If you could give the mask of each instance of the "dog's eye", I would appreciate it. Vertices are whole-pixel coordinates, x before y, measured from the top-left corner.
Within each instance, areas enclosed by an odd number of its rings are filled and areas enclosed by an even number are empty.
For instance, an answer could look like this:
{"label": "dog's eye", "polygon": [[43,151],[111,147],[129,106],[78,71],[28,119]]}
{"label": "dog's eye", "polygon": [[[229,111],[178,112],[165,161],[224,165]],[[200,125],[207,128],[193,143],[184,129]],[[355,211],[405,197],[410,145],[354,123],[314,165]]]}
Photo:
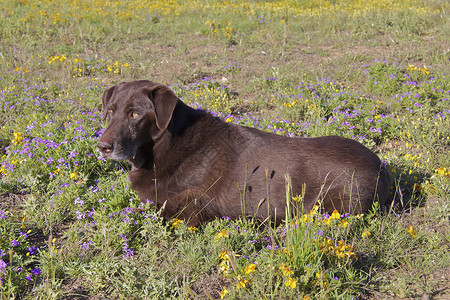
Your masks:
{"label": "dog's eye", "polygon": [[131,114],[131,118],[138,118],[140,116],[139,113],[135,112],[132,112]]}

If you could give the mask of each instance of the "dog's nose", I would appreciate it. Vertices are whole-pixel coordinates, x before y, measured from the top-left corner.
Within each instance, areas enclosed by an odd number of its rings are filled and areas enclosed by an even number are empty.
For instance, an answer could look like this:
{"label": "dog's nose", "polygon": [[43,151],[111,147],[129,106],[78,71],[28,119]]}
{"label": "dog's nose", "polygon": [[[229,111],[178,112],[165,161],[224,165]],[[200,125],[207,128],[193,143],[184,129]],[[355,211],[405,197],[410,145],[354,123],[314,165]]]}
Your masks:
{"label": "dog's nose", "polygon": [[113,147],[110,143],[104,142],[99,142],[97,146],[99,148],[100,152],[105,153],[109,153],[111,152]]}

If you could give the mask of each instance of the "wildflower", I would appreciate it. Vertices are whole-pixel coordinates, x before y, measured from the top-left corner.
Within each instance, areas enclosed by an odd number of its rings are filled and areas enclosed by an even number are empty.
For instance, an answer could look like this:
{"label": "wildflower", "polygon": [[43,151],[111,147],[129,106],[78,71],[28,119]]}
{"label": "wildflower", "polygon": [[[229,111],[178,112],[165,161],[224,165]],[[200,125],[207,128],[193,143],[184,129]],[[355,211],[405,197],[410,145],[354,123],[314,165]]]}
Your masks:
{"label": "wildflower", "polygon": [[0,219],[2,219],[7,218],[6,214],[4,210],[0,210]]}
{"label": "wildflower", "polygon": [[330,218],[331,219],[340,219],[340,213],[336,210],[334,210]]}
{"label": "wildflower", "polygon": [[219,259],[224,260],[229,260],[229,257],[226,251],[224,250],[223,249],[219,255]]}
{"label": "wildflower", "polygon": [[291,267],[284,265],[286,264],[283,264],[279,266],[279,271],[281,271],[282,272],[284,276],[288,276],[294,273],[290,268]]}
{"label": "wildflower", "polygon": [[36,253],[38,249],[38,247],[34,246],[30,246],[29,248],[28,246],[28,251],[27,255],[29,252],[29,255],[33,255],[36,254]]}
{"label": "wildflower", "polygon": [[216,241],[222,238],[228,238],[229,236],[227,232],[225,231],[227,230],[222,230],[222,231],[215,234],[215,239]]}
{"label": "wildflower", "polygon": [[410,225],[406,230],[406,231],[411,237],[416,238],[417,238],[417,236],[415,232],[414,225]]}
{"label": "wildflower", "polygon": [[12,141],[12,144],[21,144],[23,140],[23,137],[21,132],[14,132],[14,137]]}
{"label": "wildflower", "polygon": [[86,218],[86,214],[82,212],[79,210],[76,211],[77,219],[77,220],[81,220]]}
{"label": "wildflower", "polygon": [[74,204],[79,204],[80,206],[84,206],[82,205],[86,202],[85,201],[80,199],[80,197],[78,197],[74,199]]}
{"label": "wildflower", "polygon": [[35,268],[37,269],[32,269],[30,272],[34,275],[40,275],[42,272],[40,268]]}
{"label": "wildflower", "polygon": [[289,277],[286,283],[286,287],[296,288],[297,284],[297,280],[290,277]]}
{"label": "wildflower", "polygon": [[314,215],[318,213],[320,207],[318,206],[320,205],[314,205],[310,212],[310,215]]}
{"label": "wildflower", "polygon": [[355,219],[357,219],[357,220],[362,218],[363,216],[364,218],[364,214],[357,214],[356,216],[355,214]]}
{"label": "wildflower", "polygon": [[78,172],[74,172],[70,174],[70,179],[75,180],[79,179],[78,178]]}
{"label": "wildflower", "polygon": [[14,247],[16,247],[20,245],[20,242],[14,239],[11,241],[11,245]]}
{"label": "wildflower", "polygon": [[330,226],[331,224],[331,218],[326,218],[322,220],[323,224]]}
{"label": "wildflower", "polygon": [[301,224],[305,224],[309,222],[310,218],[311,217],[307,214],[303,215],[300,217],[300,222]]}
{"label": "wildflower", "polygon": [[94,241],[90,241],[88,242],[84,242],[82,245],[82,247],[84,250],[88,250],[90,246],[93,242]]}
{"label": "wildflower", "polygon": [[7,266],[7,265],[4,261],[0,259],[0,274],[2,273],[2,269],[3,271]]}
{"label": "wildflower", "polygon": [[67,157],[68,158],[74,158],[77,154],[78,156],[78,152],[74,149],[74,151],[73,149]]}
{"label": "wildflower", "polygon": [[371,232],[369,230],[365,229],[364,230],[362,234],[362,237],[367,237],[371,235]]}
{"label": "wildflower", "polygon": [[194,226],[191,226],[187,229],[191,232],[197,232],[200,230],[198,228]]}
{"label": "wildflower", "polygon": [[174,219],[172,224],[172,228],[176,229],[180,228],[179,227],[183,222],[182,220],[178,219]]}
{"label": "wildflower", "polygon": [[436,173],[440,176],[445,176],[450,177],[450,173],[446,170],[448,169],[444,167],[440,167],[440,168],[436,170]]}
{"label": "wildflower", "polygon": [[224,273],[228,272],[230,268],[230,264],[229,260],[224,260],[220,262],[219,267],[220,272]]}
{"label": "wildflower", "polygon": [[224,299],[225,295],[229,292],[228,291],[225,287],[220,293],[221,297],[221,299]]}
{"label": "wildflower", "polygon": [[255,272],[256,266],[255,264],[249,264],[251,265],[246,265],[244,269],[244,274],[247,275],[253,272]]}
{"label": "wildflower", "polygon": [[246,284],[250,281],[248,280],[243,279],[239,281],[236,285],[237,289],[244,288],[246,287]]}
{"label": "wildflower", "polygon": [[346,228],[348,225],[349,224],[348,221],[347,221],[344,219],[342,219],[340,225],[339,226],[343,228]]}

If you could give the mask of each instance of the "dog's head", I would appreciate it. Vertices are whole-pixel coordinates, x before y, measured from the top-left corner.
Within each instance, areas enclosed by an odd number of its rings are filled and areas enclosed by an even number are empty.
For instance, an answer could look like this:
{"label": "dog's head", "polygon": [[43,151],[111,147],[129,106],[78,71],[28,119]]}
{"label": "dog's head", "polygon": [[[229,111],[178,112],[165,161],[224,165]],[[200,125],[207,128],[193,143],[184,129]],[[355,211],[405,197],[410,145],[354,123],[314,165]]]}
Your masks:
{"label": "dog's head", "polygon": [[109,124],[100,139],[98,145],[100,151],[104,157],[116,160],[131,160],[135,157],[140,146],[156,142],[169,125],[176,105],[179,100],[175,95],[168,87],[149,81],[142,81],[124,82],[110,88],[104,92],[102,100],[103,104],[103,120],[109,118]]}

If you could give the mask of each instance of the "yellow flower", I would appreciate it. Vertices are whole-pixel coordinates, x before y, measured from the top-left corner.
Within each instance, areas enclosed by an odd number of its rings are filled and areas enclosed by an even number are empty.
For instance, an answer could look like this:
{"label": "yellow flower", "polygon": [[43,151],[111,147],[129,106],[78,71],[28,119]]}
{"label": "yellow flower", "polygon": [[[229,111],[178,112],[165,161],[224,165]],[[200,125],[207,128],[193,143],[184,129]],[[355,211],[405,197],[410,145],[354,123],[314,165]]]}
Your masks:
{"label": "yellow flower", "polygon": [[296,288],[297,284],[297,280],[290,277],[289,277],[286,283],[286,287]]}
{"label": "yellow flower", "polygon": [[215,239],[216,241],[222,238],[228,238],[229,236],[226,231],[227,230],[222,230],[222,231],[215,234]]}
{"label": "yellow flower", "polygon": [[78,178],[78,173],[76,172],[74,172],[70,174],[70,179],[77,180]]}
{"label": "yellow flower", "polygon": [[194,226],[190,226],[188,229],[189,231],[193,232],[197,232],[200,230],[198,228]]}
{"label": "yellow flower", "polygon": [[225,273],[230,269],[230,262],[228,260],[224,260],[219,264],[219,268],[220,272]]}
{"label": "yellow flower", "polygon": [[310,215],[314,215],[318,213],[319,209],[319,205],[314,205],[310,212]]}
{"label": "yellow flower", "polygon": [[172,224],[172,228],[177,229],[178,229],[181,224],[183,223],[183,220],[178,219],[174,219]]}
{"label": "yellow flower", "polygon": [[14,137],[12,141],[13,144],[18,144],[22,143],[23,139],[22,133],[20,132],[14,132]]}
{"label": "yellow flower", "polygon": [[290,268],[291,267],[284,265],[286,264],[283,264],[279,266],[279,270],[283,273],[284,276],[288,276],[294,273]]}
{"label": "yellow flower", "polygon": [[300,218],[300,222],[304,224],[307,223],[308,223],[309,219],[309,215],[305,214],[306,215],[302,215]]}
{"label": "yellow flower", "polygon": [[441,176],[444,176],[446,172],[446,168],[441,167],[437,170],[437,174]]}
{"label": "yellow flower", "polygon": [[342,219],[340,225],[339,226],[343,228],[346,228],[348,225],[349,224],[346,220]]}
{"label": "yellow flower", "polygon": [[221,297],[221,299],[224,299],[225,295],[229,292],[228,291],[225,287],[220,293]]}
{"label": "yellow flower", "polygon": [[226,251],[224,250],[223,249],[219,255],[219,259],[224,260],[229,260],[229,257]]}
{"label": "yellow flower", "polygon": [[251,265],[246,265],[244,269],[244,274],[247,275],[253,272],[255,272],[256,266],[255,264],[249,264]]}
{"label": "yellow flower", "polygon": [[367,237],[371,235],[371,232],[369,230],[365,229],[364,230],[362,234],[362,237]]}
{"label": "yellow flower", "polygon": [[331,219],[340,219],[340,215],[338,211],[336,210],[334,210],[330,218]]}
{"label": "yellow flower", "polygon": [[248,280],[243,279],[239,281],[236,285],[237,289],[241,288],[245,288],[247,283],[250,281]]}
{"label": "yellow flower", "polygon": [[406,231],[411,237],[416,238],[417,238],[417,236],[415,232],[415,230],[413,225],[410,225],[406,230]]}

